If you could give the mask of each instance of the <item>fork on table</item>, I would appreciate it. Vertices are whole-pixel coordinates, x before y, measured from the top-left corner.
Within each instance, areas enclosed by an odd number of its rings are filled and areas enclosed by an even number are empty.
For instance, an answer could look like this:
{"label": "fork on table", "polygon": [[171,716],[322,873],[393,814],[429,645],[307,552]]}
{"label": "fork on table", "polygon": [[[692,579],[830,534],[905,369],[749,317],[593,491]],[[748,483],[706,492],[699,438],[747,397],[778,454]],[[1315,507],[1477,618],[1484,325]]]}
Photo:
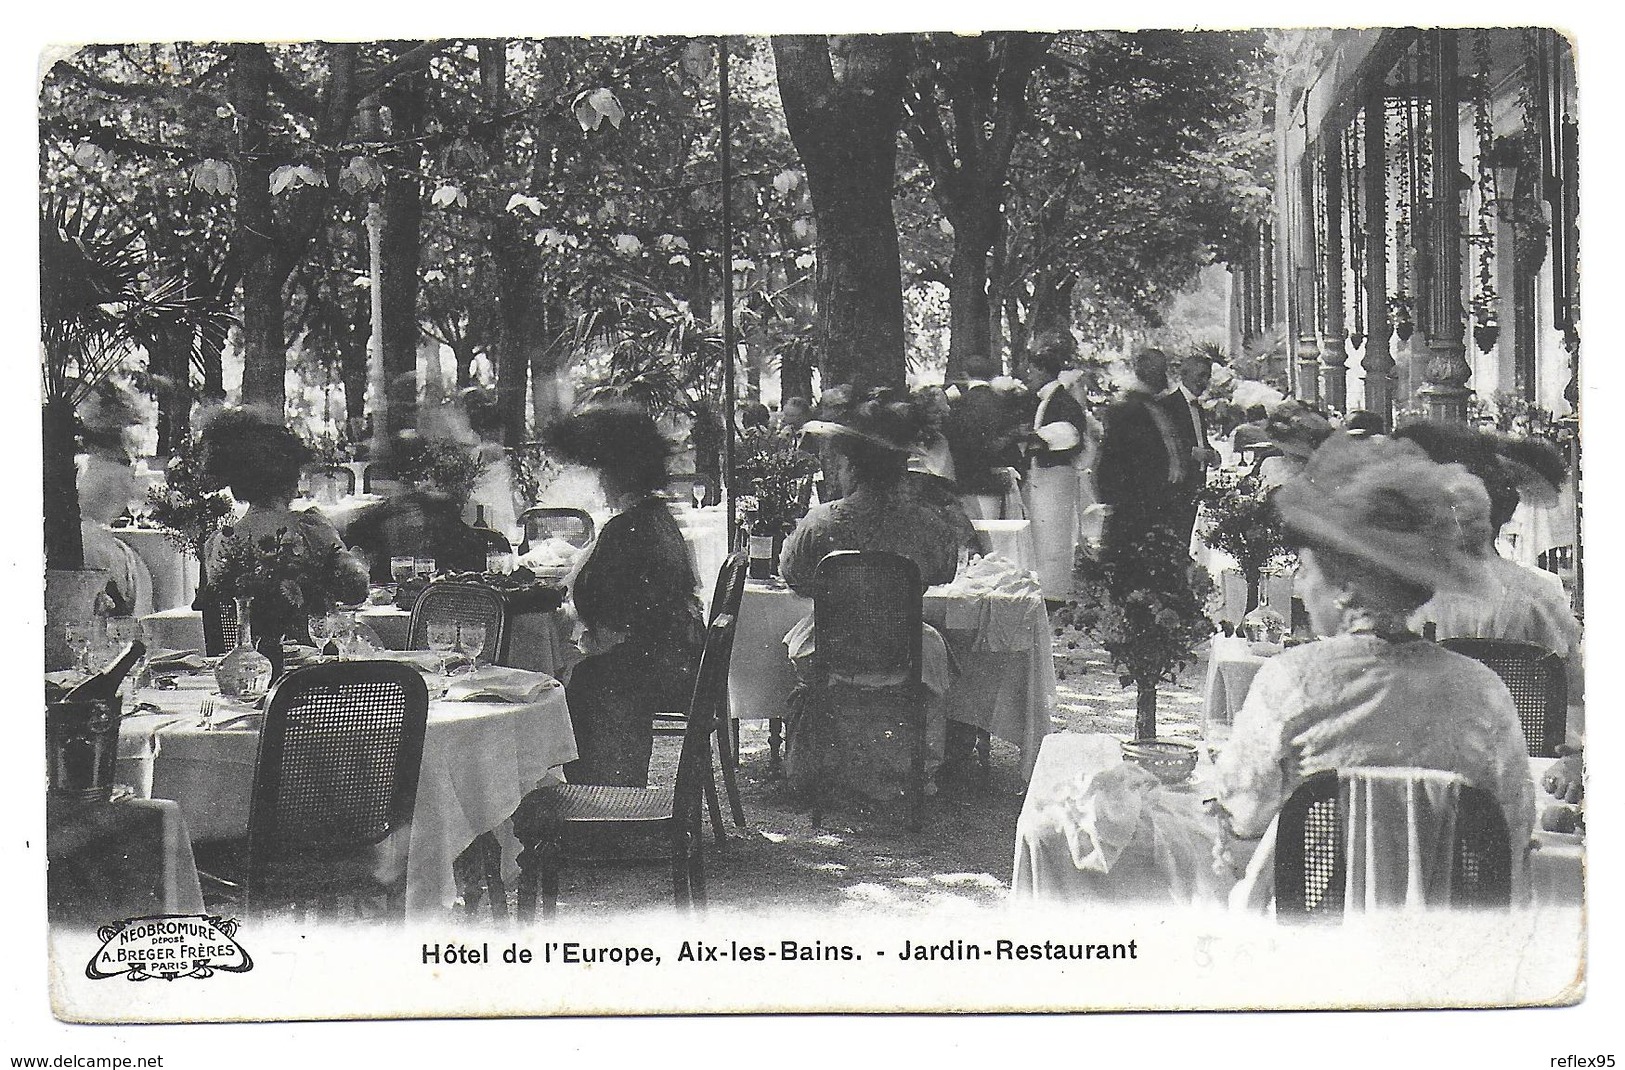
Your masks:
{"label": "fork on table", "polygon": [[209,731],[213,730],[215,726],[214,720],[216,709],[216,699],[211,696],[204,696],[201,701],[199,726],[202,730]]}

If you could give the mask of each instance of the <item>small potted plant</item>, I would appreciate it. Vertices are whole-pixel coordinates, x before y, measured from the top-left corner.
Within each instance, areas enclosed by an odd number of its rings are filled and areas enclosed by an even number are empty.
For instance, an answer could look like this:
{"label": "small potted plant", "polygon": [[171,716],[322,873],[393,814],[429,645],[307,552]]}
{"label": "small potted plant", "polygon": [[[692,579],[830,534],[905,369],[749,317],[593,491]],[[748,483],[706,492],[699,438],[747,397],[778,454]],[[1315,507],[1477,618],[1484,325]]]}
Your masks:
{"label": "small potted plant", "polygon": [[1111,555],[1097,562],[1080,555],[1080,595],[1060,611],[1103,647],[1119,674],[1120,685],[1137,687],[1136,738],[1151,739],[1157,735],[1157,687],[1160,682],[1175,682],[1179,672],[1192,662],[1195,649],[1214,629],[1204,610],[1213,583],[1204,569],[1191,560],[1184,544],[1172,530],[1158,526],[1128,554]]}

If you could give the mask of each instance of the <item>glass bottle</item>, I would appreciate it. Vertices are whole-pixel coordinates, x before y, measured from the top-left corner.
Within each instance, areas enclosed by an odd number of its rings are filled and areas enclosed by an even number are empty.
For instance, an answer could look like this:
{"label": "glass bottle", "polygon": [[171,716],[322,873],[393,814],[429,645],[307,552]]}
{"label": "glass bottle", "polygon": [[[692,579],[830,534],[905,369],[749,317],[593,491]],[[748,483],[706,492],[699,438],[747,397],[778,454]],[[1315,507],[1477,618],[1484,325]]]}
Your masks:
{"label": "glass bottle", "polygon": [[274,669],[271,660],[255,648],[252,631],[250,599],[239,597],[234,600],[238,627],[237,644],[222,659],[214,672],[221,696],[247,702],[256,702],[269,690]]}

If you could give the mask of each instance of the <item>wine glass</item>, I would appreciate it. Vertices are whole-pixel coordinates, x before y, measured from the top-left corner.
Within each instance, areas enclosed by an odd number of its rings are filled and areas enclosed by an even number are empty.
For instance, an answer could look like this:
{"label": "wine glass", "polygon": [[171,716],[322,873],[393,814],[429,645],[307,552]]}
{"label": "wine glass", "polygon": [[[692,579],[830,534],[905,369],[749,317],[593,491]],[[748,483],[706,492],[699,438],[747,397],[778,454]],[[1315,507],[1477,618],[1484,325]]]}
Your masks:
{"label": "wine glass", "polygon": [[309,635],[318,652],[324,654],[328,643],[334,638],[336,631],[336,623],[331,613],[319,615],[311,615],[308,619],[307,623]]}
{"label": "wine glass", "polygon": [[691,491],[695,510],[700,509],[703,505],[707,492],[707,486],[702,482],[697,481],[692,484]]}
{"label": "wine glass", "polygon": [[416,559],[412,557],[397,556],[390,559],[390,568],[392,578],[397,585],[403,585],[409,583],[413,578],[416,572]]}
{"label": "wine glass", "polygon": [[464,622],[457,626],[457,650],[470,659],[471,670],[480,668],[480,656],[484,651],[487,639],[487,626],[483,623]]}
{"label": "wine glass", "polygon": [[339,660],[345,660],[346,652],[351,651],[356,637],[357,623],[355,615],[352,611],[341,609],[332,613],[333,635],[337,643]]}
{"label": "wine glass", "polygon": [[456,623],[448,621],[430,621],[427,626],[427,641],[429,649],[440,655],[440,675],[447,675],[447,656],[457,648],[459,639],[459,628]]}

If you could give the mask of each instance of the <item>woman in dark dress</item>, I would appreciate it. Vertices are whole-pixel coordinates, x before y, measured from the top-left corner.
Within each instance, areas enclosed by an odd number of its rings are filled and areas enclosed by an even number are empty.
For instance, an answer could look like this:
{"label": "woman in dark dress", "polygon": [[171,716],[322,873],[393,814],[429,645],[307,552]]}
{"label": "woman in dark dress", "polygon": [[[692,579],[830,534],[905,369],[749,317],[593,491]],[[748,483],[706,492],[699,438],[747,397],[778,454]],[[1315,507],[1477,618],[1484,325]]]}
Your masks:
{"label": "woman in dark dress", "polygon": [[704,636],[694,565],[680,527],[657,492],[666,484],[668,445],[646,412],[627,404],[596,404],[554,424],[544,437],[547,448],[562,460],[595,469],[615,516],[604,524],[572,584],[572,603],[586,630],[582,645],[588,656],[576,665],[566,687],[579,758],[564,769],[569,782],[646,787],[653,739],[652,713],[686,710],[692,688],[692,673]]}

